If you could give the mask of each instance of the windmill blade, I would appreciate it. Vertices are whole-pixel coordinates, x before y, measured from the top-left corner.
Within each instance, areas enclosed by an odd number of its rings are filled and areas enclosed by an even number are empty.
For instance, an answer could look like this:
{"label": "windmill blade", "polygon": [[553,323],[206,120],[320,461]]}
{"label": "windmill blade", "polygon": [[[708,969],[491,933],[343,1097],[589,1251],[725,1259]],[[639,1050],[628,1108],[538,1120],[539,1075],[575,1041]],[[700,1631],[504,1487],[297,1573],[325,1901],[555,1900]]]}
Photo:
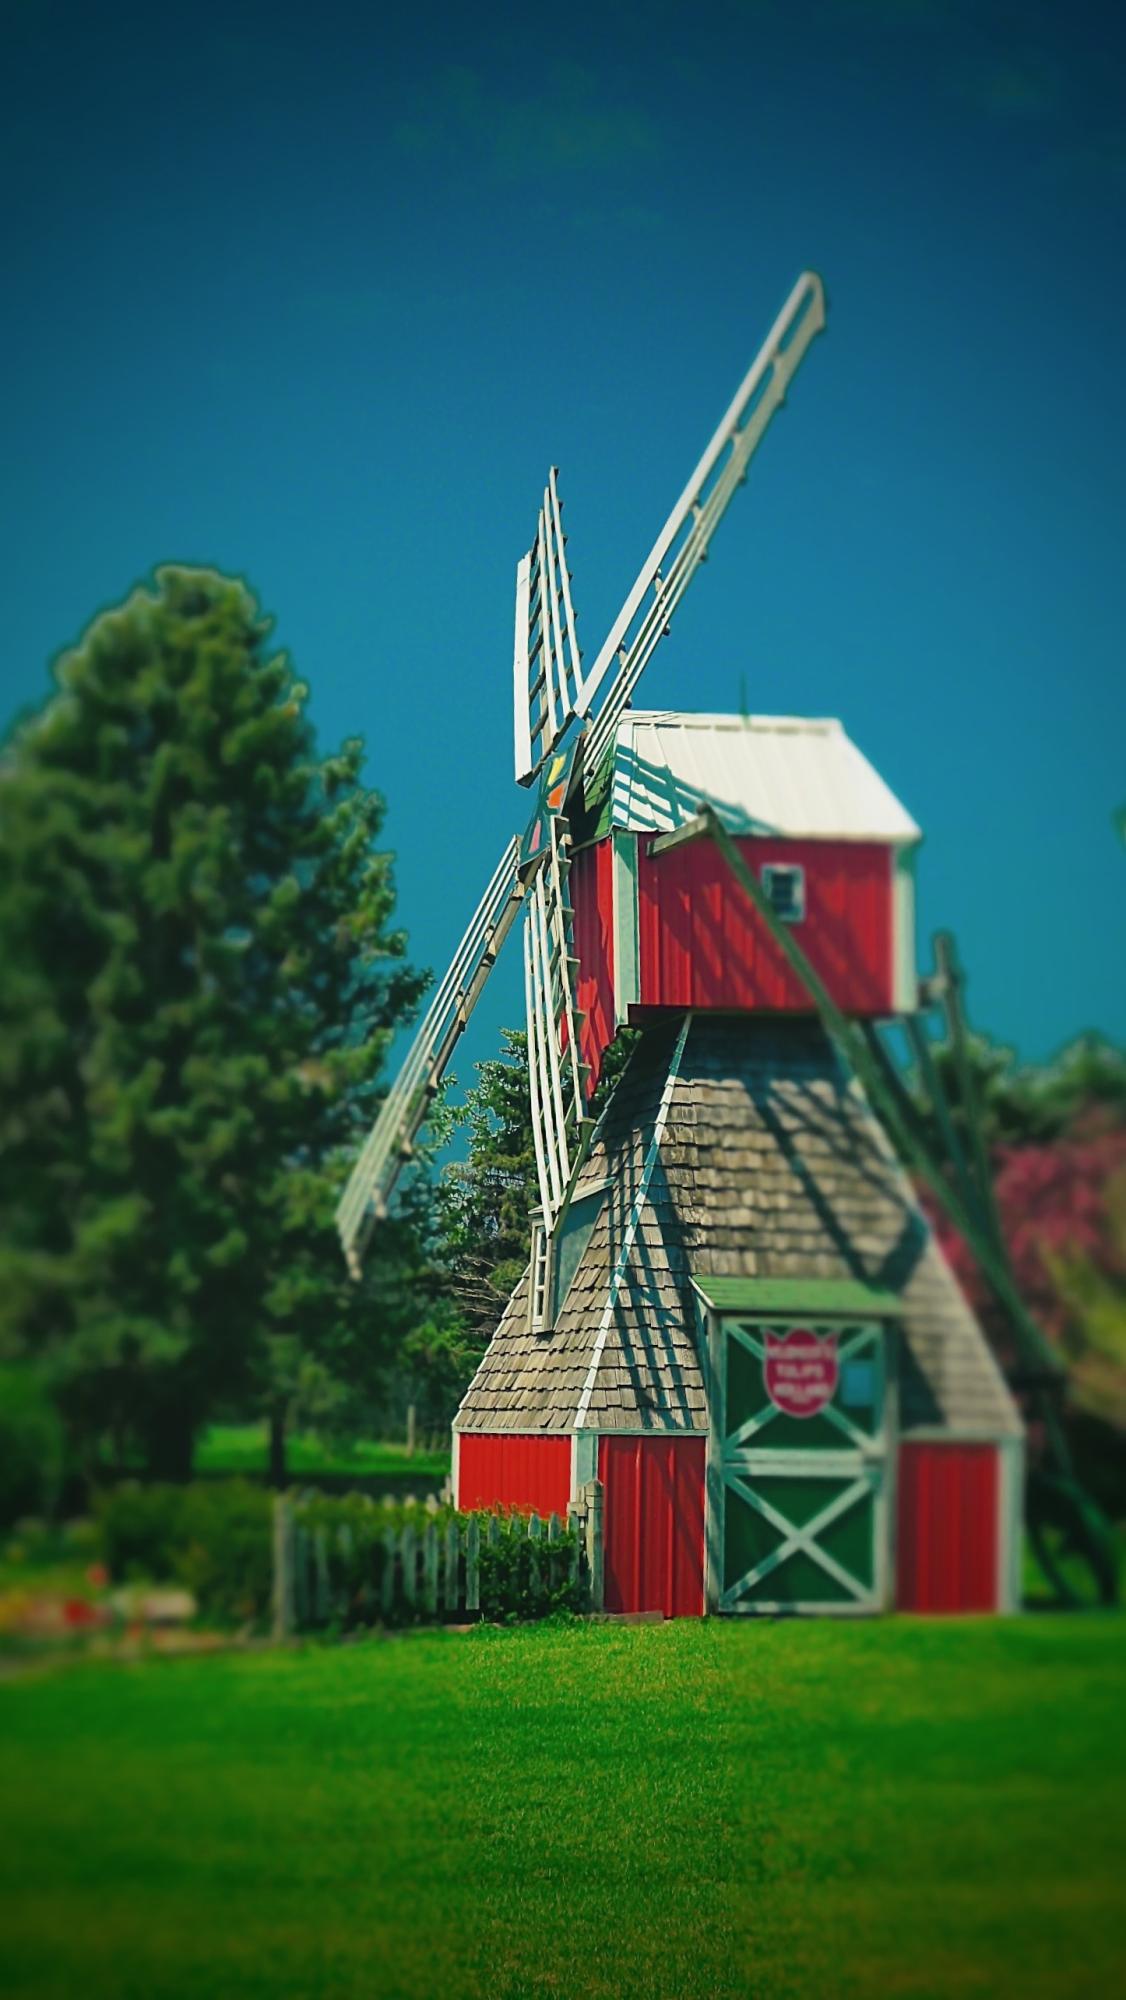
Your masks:
{"label": "windmill blade", "polygon": [[574,980],[577,967],[573,946],[573,920],[567,884],[570,862],[568,822],[560,815],[552,818],[547,859],[530,886],[525,917],[525,968],[529,1078],[534,1146],[544,1228],[548,1237],[565,1206],[591,1125],[585,1109],[590,1072],[581,1055],[580,1036],[582,1017],[576,1005]]}
{"label": "windmill blade", "polygon": [[453,1049],[464,1030],[525,895],[525,884],[518,871],[519,843],[515,836],[506,848],[445,975],[435,993],[407,1055],[358,1158],[336,1210],[336,1224],[350,1272],[358,1278],[363,1252],[375,1221],[385,1215],[394,1184],[413,1151],[414,1139],[428,1112]]}
{"label": "windmill blade", "polygon": [[827,324],[823,283],[814,272],[801,275],[654,545],[599,654],[577,695],[578,714],[586,716],[614,662],[617,674],[589,736],[586,768],[594,773],[608,749],[616,724],[699,563],[705,558],[710,540],[738,485],[745,479],[748,465],[813,337]]}
{"label": "windmill blade", "polygon": [[523,786],[531,782],[574,718],[581,665],[566,553],[556,468],[551,468],[539,515],[535,543],[517,567],[514,661],[514,731],[516,780]]}

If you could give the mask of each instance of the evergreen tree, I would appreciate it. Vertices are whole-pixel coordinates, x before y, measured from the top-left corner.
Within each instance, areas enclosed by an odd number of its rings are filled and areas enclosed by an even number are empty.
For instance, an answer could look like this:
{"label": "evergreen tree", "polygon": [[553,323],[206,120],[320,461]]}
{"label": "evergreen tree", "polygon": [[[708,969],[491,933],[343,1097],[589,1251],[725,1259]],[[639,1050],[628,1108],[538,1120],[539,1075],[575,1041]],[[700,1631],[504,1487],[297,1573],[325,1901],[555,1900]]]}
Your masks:
{"label": "evergreen tree", "polygon": [[[431,1287],[432,1305],[405,1343],[404,1356],[413,1373],[416,1394],[432,1428],[449,1421],[529,1260],[532,1212],[539,1204],[528,1078],[526,1032],[504,1030],[501,1056],[477,1064],[478,1081],[452,1122],[468,1127],[468,1157],[446,1166],[438,1193],[438,1231],[446,1283]],[[638,1032],[625,1027],[605,1053],[600,1081],[589,1108],[597,1119],[638,1040]]]}
{"label": "evergreen tree", "polygon": [[36,1360],[79,1437],[141,1449],[152,1472],[186,1475],[195,1432],[224,1400],[263,1399],[279,1415],[309,1361],[337,1377],[367,1382],[410,1319],[425,1258],[409,1204],[359,1288],[346,1278],[331,1224],[341,1181],[375,1110],[387,1040],[422,989],[392,922],[394,891],[390,857],[375,851],[384,804],[359,781],[364,751],[357,739],[321,759],[305,711],[307,694],[244,585],[211,572],[170,567],[93,625],[56,667],[57,693],[11,734],[0,768],[0,1356]]}
{"label": "evergreen tree", "polygon": [[451,1163],[445,1170],[441,1195],[445,1251],[450,1264],[452,1296],[463,1324],[474,1336],[478,1352],[484,1347],[529,1259],[531,1212],[539,1203],[528,1081],[527,1040],[524,1030],[503,1030],[501,1056],[477,1064],[478,1083],[469,1091],[458,1121],[469,1128],[467,1159]]}
{"label": "evergreen tree", "polygon": [[[966,1053],[986,1147],[1044,1143],[1084,1130],[1094,1134],[1126,1126],[1126,1053],[1103,1035],[1091,1031],[1077,1037],[1042,1065],[1020,1065],[1012,1049],[979,1032],[967,1036]],[[952,1121],[961,1145],[968,1146],[970,1138],[959,1093],[957,1066],[951,1049],[944,1041],[934,1044],[934,1064],[951,1106]],[[941,1129],[932,1117],[925,1088],[913,1068],[908,1078],[932,1148],[942,1149]]]}

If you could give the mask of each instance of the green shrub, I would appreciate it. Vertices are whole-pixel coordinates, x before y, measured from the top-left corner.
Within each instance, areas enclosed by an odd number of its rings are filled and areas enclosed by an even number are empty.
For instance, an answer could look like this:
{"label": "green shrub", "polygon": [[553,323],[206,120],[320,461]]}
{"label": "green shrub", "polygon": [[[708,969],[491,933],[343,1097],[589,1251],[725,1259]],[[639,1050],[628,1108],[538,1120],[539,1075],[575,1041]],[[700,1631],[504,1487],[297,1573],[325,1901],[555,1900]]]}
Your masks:
{"label": "green shrub", "polygon": [[[432,1521],[441,1534],[454,1514],[447,1505],[431,1511],[421,1502],[390,1499],[376,1502],[361,1493],[337,1497],[318,1492],[303,1497],[295,1508],[296,1544],[295,1605],[299,1627],[316,1629],[331,1625],[350,1630],[380,1622],[399,1626],[418,1617],[418,1607],[410,1604],[402,1588],[401,1572],[395,1568],[391,1581],[390,1602],[385,1602],[384,1578],[389,1561],[395,1566],[396,1556],[388,1552],[388,1536],[400,1539],[405,1528],[413,1528],[420,1541]],[[444,1568],[440,1576],[439,1602],[444,1600]]]}
{"label": "green shrub", "polygon": [[[458,1515],[450,1507],[429,1508],[419,1502],[373,1502],[362,1494],[334,1497],[317,1492],[294,1502],[295,1608],[299,1630],[355,1629],[383,1622],[398,1625],[446,1617],[465,1618],[465,1536],[474,1517],[478,1524],[480,1616],[491,1621],[514,1622],[587,1609],[586,1574],[574,1575],[575,1533],[568,1527],[555,1543],[529,1540],[526,1518],[519,1515]],[[102,1493],[96,1505],[100,1552],[114,1580],[178,1581],[193,1592],[203,1616],[226,1624],[265,1623],[272,1597],[272,1495],[257,1482],[206,1480],[183,1486],[123,1484]],[[424,1602],[424,1547],[433,1528],[437,1562],[437,1605],[431,1610]],[[457,1524],[456,1606],[446,1607],[447,1529]],[[418,1568],[413,1598],[403,1573],[404,1531],[412,1529]]]}
{"label": "green shrub", "polygon": [[33,1517],[23,1517],[16,1521],[0,1546],[5,1561],[26,1566],[29,1570],[66,1564],[87,1566],[101,1558],[101,1541],[95,1522],[83,1518],[64,1522],[56,1522]]}
{"label": "green shrub", "polygon": [[572,1577],[572,1560],[576,1533],[568,1528],[554,1544],[530,1540],[523,1517],[502,1517],[499,1535],[491,1544],[482,1537],[479,1568],[480,1609],[483,1617],[493,1621],[513,1622],[538,1619],[560,1612],[577,1612],[590,1607],[584,1574]]}
{"label": "green shrub", "polygon": [[63,1479],[64,1435],[61,1420],[39,1377],[29,1368],[8,1367],[0,1369],[0,1522],[8,1524],[20,1518],[48,1515],[54,1511]]}
{"label": "green shrub", "polygon": [[[389,1502],[375,1504],[359,1495],[337,1500],[321,1494],[301,1500],[295,1510],[295,1610],[300,1628],[352,1628],[379,1622],[400,1624],[450,1616],[465,1620],[465,1538],[470,1521],[476,1518],[479,1538],[478,1583],[480,1616],[491,1621],[514,1622],[588,1609],[589,1593],[585,1572],[574,1575],[575,1532],[567,1527],[555,1543],[529,1539],[527,1519],[520,1514],[458,1514],[451,1508]],[[423,1545],[433,1527],[436,1541],[437,1604],[432,1612],[423,1601]],[[454,1522],[458,1531],[456,1607],[446,1608],[447,1530]],[[413,1529],[418,1567],[413,1598],[403,1573],[403,1530]]]}
{"label": "green shrub", "polygon": [[235,1481],[209,1481],[184,1486],[123,1484],[103,1492],[96,1503],[102,1557],[117,1582],[142,1578],[180,1582],[193,1592],[203,1615],[226,1623],[263,1622],[269,1610],[272,1577],[271,1494],[258,1484]]}
{"label": "green shrub", "polygon": [[196,1597],[202,1613],[224,1623],[263,1623],[269,1612],[272,1587],[272,1495],[260,1485],[235,1480],[228,1484],[200,1483],[185,1487],[180,1542],[174,1556],[174,1574]]}
{"label": "green shrub", "polygon": [[101,1491],[95,1498],[95,1516],[99,1530],[102,1559],[116,1582],[140,1579],[167,1581],[174,1577],[176,1552],[181,1547],[185,1488],[177,1485],[153,1484],[147,1486],[130,1480]]}

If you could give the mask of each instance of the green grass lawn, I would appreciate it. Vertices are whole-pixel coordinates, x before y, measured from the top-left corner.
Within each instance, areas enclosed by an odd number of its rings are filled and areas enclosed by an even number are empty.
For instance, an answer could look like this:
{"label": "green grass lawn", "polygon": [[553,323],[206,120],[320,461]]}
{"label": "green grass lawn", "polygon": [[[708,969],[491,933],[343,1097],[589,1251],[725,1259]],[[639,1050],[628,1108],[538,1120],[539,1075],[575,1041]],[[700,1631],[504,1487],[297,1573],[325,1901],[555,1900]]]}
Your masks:
{"label": "green grass lawn", "polygon": [[[423,1481],[444,1477],[450,1466],[450,1452],[417,1451],[409,1458],[404,1444],[362,1441],[347,1445],[329,1445],[313,1436],[297,1435],[287,1439],[287,1465],[292,1476],[324,1474],[363,1476],[391,1475],[414,1476]],[[264,1474],[268,1463],[268,1438],[265,1424],[212,1425],[197,1444],[194,1461],[195,1472],[230,1476]]]}
{"label": "green grass lawn", "polygon": [[1122,1990],[1126,1967],[1126,1619],[1095,1615],[998,1621],[577,1626],[371,1640],[360,1645],[123,1667],[88,1664],[0,1688],[6,1774],[0,1860],[0,1936],[7,1995],[155,2000],[470,1995],[743,2000],[865,1995],[1097,1996]]}

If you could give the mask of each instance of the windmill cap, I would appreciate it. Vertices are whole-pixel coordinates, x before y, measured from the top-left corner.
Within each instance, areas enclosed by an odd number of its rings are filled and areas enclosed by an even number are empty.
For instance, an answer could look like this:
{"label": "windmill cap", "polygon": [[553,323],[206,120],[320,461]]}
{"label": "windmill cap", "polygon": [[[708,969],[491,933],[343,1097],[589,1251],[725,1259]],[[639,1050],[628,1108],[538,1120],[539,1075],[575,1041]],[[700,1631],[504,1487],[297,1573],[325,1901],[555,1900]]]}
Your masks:
{"label": "windmill cap", "polygon": [[910,844],[921,839],[921,830],[837,719],[629,710],[620,718],[616,733],[611,810],[611,825],[625,831],[669,832],[693,817],[706,804],[713,808],[731,833]]}

